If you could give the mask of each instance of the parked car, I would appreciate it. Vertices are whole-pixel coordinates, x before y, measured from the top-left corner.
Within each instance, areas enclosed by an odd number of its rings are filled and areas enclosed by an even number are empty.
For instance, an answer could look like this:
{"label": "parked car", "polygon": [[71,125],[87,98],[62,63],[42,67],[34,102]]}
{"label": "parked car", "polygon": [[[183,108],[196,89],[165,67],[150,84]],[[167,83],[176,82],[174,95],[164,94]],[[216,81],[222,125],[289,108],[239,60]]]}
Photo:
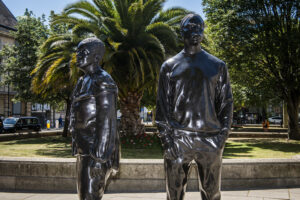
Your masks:
{"label": "parked car", "polygon": [[3,122],[1,118],[0,119],[0,133],[4,132],[3,131]]}
{"label": "parked car", "polygon": [[274,116],[269,118],[268,119],[268,120],[270,123],[281,124],[283,119],[281,119],[283,118],[278,116]]}
{"label": "parked car", "polygon": [[18,130],[29,130],[40,131],[41,129],[41,125],[37,117],[22,117],[18,118],[14,117],[8,117],[10,118],[6,118],[3,122],[3,130],[6,132],[15,132]]}

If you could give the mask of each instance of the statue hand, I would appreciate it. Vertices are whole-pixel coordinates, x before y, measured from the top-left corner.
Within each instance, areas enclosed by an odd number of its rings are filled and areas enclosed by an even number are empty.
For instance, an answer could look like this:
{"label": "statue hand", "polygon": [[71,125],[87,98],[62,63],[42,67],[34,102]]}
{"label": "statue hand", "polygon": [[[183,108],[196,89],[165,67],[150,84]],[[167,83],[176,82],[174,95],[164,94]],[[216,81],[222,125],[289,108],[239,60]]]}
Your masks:
{"label": "statue hand", "polygon": [[102,159],[102,158],[96,156],[92,153],[90,153],[91,158],[95,161],[99,163],[107,163],[107,160]]}
{"label": "statue hand", "polygon": [[224,147],[229,134],[229,131],[227,129],[223,129],[225,130],[222,130],[218,136],[220,147],[223,148]]}
{"label": "statue hand", "polygon": [[167,159],[170,159],[175,160],[179,157],[178,153],[179,155],[178,149],[175,144],[171,146],[167,149],[166,149],[164,154]]}
{"label": "statue hand", "polygon": [[162,145],[164,150],[164,154],[166,158],[171,159],[177,159],[179,155],[178,156],[179,152],[178,149],[175,143],[174,144],[174,139],[171,137],[167,135],[164,135],[166,136],[161,137]]}
{"label": "statue hand", "polygon": [[104,169],[104,166],[100,163],[96,161],[93,159],[91,160],[90,169],[90,176],[93,178],[102,178],[106,175],[105,174],[106,169]]}

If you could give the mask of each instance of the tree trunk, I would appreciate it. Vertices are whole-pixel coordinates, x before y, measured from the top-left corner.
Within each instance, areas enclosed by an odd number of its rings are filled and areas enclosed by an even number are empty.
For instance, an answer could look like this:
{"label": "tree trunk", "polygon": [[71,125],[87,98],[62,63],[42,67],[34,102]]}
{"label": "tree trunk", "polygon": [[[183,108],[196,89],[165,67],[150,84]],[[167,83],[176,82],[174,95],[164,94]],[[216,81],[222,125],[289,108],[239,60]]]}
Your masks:
{"label": "tree trunk", "polygon": [[267,112],[267,108],[266,110],[267,106],[264,104],[263,103],[262,110],[262,119],[264,122],[267,118],[268,120]]}
{"label": "tree trunk", "polygon": [[140,113],[140,103],[142,96],[142,94],[140,94],[128,92],[127,96],[123,98],[120,98],[120,110],[122,114],[121,121],[121,128],[122,134],[127,135],[134,135],[143,134],[144,132],[144,126],[141,122]]}
{"label": "tree trunk", "polygon": [[52,120],[53,128],[57,128],[55,126],[55,106],[53,106]]}
{"label": "tree trunk", "polygon": [[72,103],[70,99],[67,99],[66,102],[67,107],[66,110],[65,120],[64,127],[62,135],[63,137],[67,137],[68,135],[68,130],[70,119],[71,103]]}
{"label": "tree trunk", "polygon": [[299,99],[298,94],[293,94],[293,93],[288,96],[286,101],[287,103],[287,111],[289,118],[289,127],[288,131],[289,139],[296,140],[300,140],[300,134],[298,122],[298,115],[299,103]]}
{"label": "tree trunk", "polygon": [[152,125],[156,125],[155,122],[156,112],[156,108],[155,108],[153,109],[152,110]]}
{"label": "tree trunk", "polygon": [[283,101],[283,120],[282,125],[283,123],[283,128],[288,128],[288,119],[287,106],[285,101]]}
{"label": "tree trunk", "polygon": [[25,104],[25,114],[24,112],[25,116],[29,116],[27,115],[28,113],[27,102],[23,103]]}

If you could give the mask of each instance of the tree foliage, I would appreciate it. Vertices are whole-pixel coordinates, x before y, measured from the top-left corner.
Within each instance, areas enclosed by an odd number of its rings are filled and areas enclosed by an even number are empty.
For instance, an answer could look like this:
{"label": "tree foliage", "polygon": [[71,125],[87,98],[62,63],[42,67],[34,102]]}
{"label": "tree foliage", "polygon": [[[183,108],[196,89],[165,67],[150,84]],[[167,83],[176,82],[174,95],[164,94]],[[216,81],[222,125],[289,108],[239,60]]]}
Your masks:
{"label": "tree foliage", "polygon": [[[48,39],[40,46],[40,53],[37,64],[33,71],[31,73],[33,77],[32,84],[32,89],[34,93],[40,95],[45,98],[53,97],[52,98],[59,102],[64,101],[67,107],[66,109],[65,128],[64,126],[63,136],[67,136],[67,132],[69,123],[69,117],[71,102],[71,97],[72,91],[76,83],[80,73],[76,66],[76,48],[81,39],[76,36],[68,31],[68,25],[64,24],[57,25],[51,26],[50,35]],[[56,15],[52,13],[51,17],[54,17]]]}
{"label": "tree foliage", "polygon": [[289,139],[300,139],[300,134],[298,126],[298,111],[300,96],[300,13],[300,0],[252,0],[248,1],[236,0],[227,0],[223,1],[213,0],[204,0],[203,4],[205,8],[211,41],[213,51],[219,52],[219,56],[225,60],[231,68],[230,70],[233,81],[242,86],[247,87],[249,91],[260,94],[265,97],[273,96],[277,96],[286,101],[288,106],[289,122]]}
{"label": "tree foliage", "polygon": [[48,32],[47,27],[44,23],[45,21],[44,17],[40,18],[36,18],[31,11],[26,10],[24,16],[18,17],[18,23],[16,26],[17,31],[11,33],[15,39],[16,44],[11,47],[6,46],[1,52],[1,57],[3,58],[3,62],[2,66],[1,73],[5,83],[11,85],[17,93],[15,99],[20,101],[29,102],[35,102],[40,101],[40,96],[33,94],[30,89],[31,82],[32,78],[30,74],[34,67],[37,61],[38,55],[39,45],[47,38]]}
{"label": "tree foliage", "polygon": [[[106,53],[102,62],[103,68],[109,72],[118,85],[119,91],[120,108],[122,113],[122,128],[125,133],[130,134],[138,134],[143,132],[143,127],[140,120],[139,113],[140,102],[143,95],[144,90],[152,84],[156,84],[160,66],[164,59],[166,54],[172,54],[177,47],[177,37],[176,30],[181,19],[187,12],[183,9],[179,8],[175,8],[162,11],[164,0],[93,0],[92,3],[85,1],[81,1],[67,6],[62,14],[54,19],[53,24],[60,24],[67,23],[72,26],[72,33],[81,36],[89,33],[94,35],[103,41],[106,46]],[[85,18],[79,18],[73,15],[77,14]]]}

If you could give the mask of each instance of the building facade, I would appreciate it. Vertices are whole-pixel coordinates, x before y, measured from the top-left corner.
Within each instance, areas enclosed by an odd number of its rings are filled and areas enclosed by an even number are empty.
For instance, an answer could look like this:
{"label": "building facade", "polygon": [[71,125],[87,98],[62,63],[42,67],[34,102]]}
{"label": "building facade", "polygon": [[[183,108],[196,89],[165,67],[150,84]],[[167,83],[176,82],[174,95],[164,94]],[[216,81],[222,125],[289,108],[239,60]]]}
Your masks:
{"label": "building facade", "polygon": [[[31,106],[29,102],[25,107],[25,103],[19,102],[13,102],[14,97],[17,93],[11,89],[13,88],[9,85],[4,84],[1,75],[0,78],[0,117],[17,116],[31,115]],[[4,45],[13,45],[15,44],[15,40],[13,36],[11,34],[12,31],[16,31],[15,27],[17,23],[17,20],[2,1],[3,0],[0,0],[0,50],[2,49]],[[2,62],[0,59],[0,71],[2,67]],[[27,111],[26,109],[27,106]]]}

